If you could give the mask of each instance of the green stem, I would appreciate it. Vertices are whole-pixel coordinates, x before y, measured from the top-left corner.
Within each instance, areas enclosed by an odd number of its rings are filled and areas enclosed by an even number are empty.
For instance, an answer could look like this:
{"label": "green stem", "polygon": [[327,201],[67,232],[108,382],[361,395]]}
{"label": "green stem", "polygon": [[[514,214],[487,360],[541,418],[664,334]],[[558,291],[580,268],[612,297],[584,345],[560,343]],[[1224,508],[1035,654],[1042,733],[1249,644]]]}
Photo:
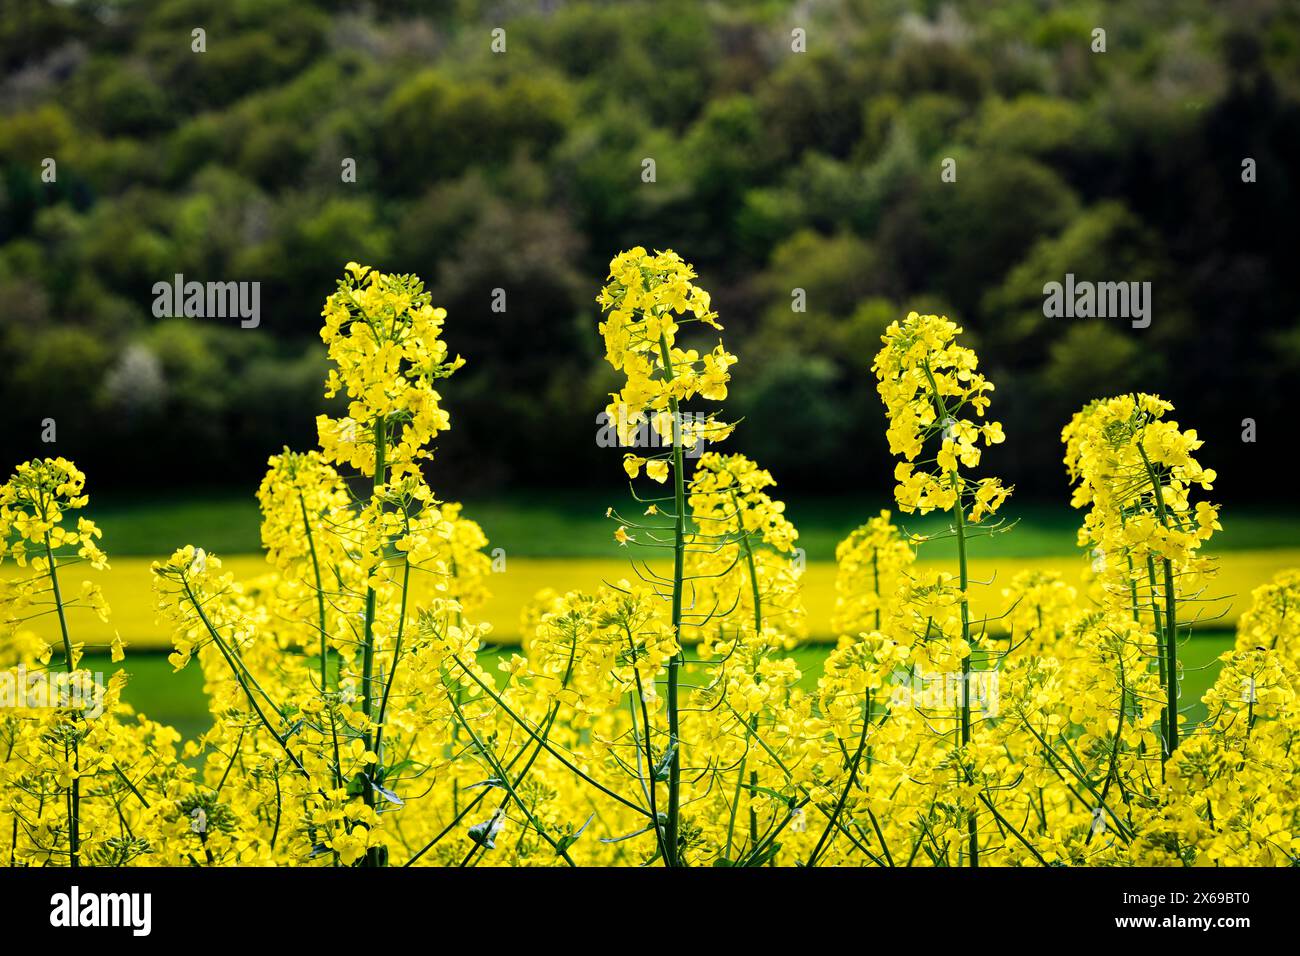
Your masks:
{"label": "green stem", "polygon": [[570,867],[576,866],[566,849],[551,837],[526,803],[520,797],[510,780],[508,771],[503,769],[489,747],[480,739],[454,699],[449,697],[456,717],[468,734],[476,749],[488,762],[494,776],[506,790],[509,797],[518,806],[528,822],[537,832]]}
{"label": "green stem", "polygon": [[[831,814],[813,800],[813,795],[807,786],[797,781],[790,769],[771,746],[755,731],[749,731],[749,737],[766,753],[773,763],[784,775],[788,784],[796,788],[805,797],[800,806],[810,805],[827,819],[832,821],[835,828],[848,839],[851,844],[876,862],[880,862],[844,825],[842,821],[835,820]],[[727,707],[739,721],[740,716],[728,702]],[[749,858],[759,857],[759,847],[749,854]],[[746,726],[742,720],[740,726]],[[737,865],[746,865],[738,862]],[[787,817],[786,823],[791,819]]]}
{"label": "green stem", "polygon": [[[733,489],[731,496],[733,507],[736,513],[748,569],[754,612],[754,624],[756,637],[761,638],[763,631],[762,603],[752,543],[749,533],[745,531],[738,498]],[[750,841],[751,850],[757,846],[758,838],[757,815],[753,807],[753,794],[757,792],[758,776],[756,771],[751,770],[749,775],[750,791],[749,809]],[[748,747],[738,772],[736,794],[738,799],[741,783],[748,754]],[[749,722],[750,731],[757,731],[758,719],[756,714]],[[728,841],[730,844],[730,828]]]}
{"label": "green stem", "polygon": [[[1176,595],[1172,562],[1167,558],[1162,558],[1165,602],[1164,644],[1168,722],[1168,757],[1178,748],[1178,695]],[[1168,528],[1170,523],[1164,500],[1161,482],[1140,440],[1137,445],[1152,485],[1158,515],[1163,526]]]}
{"label": "green stem", "polygon": [[[402,867],[411,867],[449,833],[481,802],[487,797],[490,791],[485,788],[462,809],[453,808],[454,818],[431,840],[404,863]],[[519,786],[543,748],[541,745],[534,748],[522,771],[516,776],[514,786]],[[558,710],[558,704],[551,706],[542,728],[543,740],[548,735]],[[510,771],[529,751],[529,743],[525,743],[516,753],[505,766],[505,770]],[[459,706],[460,700],[458,695],[455,702]]]}
{"label": "green stem", "polygon": [[456,656],[452,655],[450,659],[467,676],[516,724],[564,767],[600,792],[626,807],[648,817],[649,811],[606,787],[587,774],[561,753],[544,737],[539,735],[528,723],[511,709],[501,696],[497,693]]}
{"label": "green stem", "polygon": [[318,621],[320,652],[320,677],[322,694],[328,690],[328,653],[325,602],[319,563],[310,521],[303,494],[300,489],[299,498],[305,533],[315,577],[318,612]]}
{"label": "green stem", "polygon": [[1165,642],[1167,681],[1167,705],[1169,721],[1169,747],[1171,755],[1179,746],[1178,708],[1179,686],[1177,652],[1176,594],[1171,560],[1165,558],[1163,562],[1166,607],[1165,616],[1166,638]]}
{"label": "green stem", "polygon": [[[668,663],[666,702],[668,714],[669,746],[671,750],[668,787],[668,802],[665,840],[667,853],[665,859],[667,866],[680,866],[678,850],[681,763],[678,742],[680,738],[679,679],[684,660],[682,649],[682,614],[685,540],[686,534],[684,461],[679,404],[674,396],[669,402],[673,425],[673,469],[675,512],[673,589],[672,594],[672,625],[678,648]],[[660,351],[667,380],[671,382],[674,377],[671,355],[666,336],[660,333]]]}
{"label": "green stem", "polygon": [[[1167,670],[1167,662],[1165,654],[1165,635],[1159,601],[1159,590],[1157,582],[1154,559],[1148,554],[1146,563],[1154,634],[1156,641],[1156,656],[1159,682],[1162,688],[1168,687]],[[1169,730],[1169,714],[1167,708],[1160,715],[1162,758],[1162,776],[1164,763],[1172,753]]]}
{"label": "green stem", "polygon": [[[79,868],[80,858],[79,812],[80,808],[79,751],[75,740],[72,745],[73,771],[77,774],[71,782],[68,806],[69,828],[70,863],[71,868]],[[56,562],[48,533],[46,533],[44,540],[48,565],[48,569],[65,651],[65,667],[68,674],[72,674],[74,669],[72,646],[56,570]]]}
{"label": "green stem", "polygon": [[862,728],[856,751],[849,766],[848,778],[831,817],[819,838],[806,864],[809,868],[815,866],[823,848],[839,820],[850,792],[856,784],[858,768],[867,743],[872,703],[870,690],[867,690]]}
{"label": "green stem", "polygon": [[[372,688],[374,680],[374,629],[377,595],[373,587],[367,584],[363,638],[362,680],[363,684],[363,713],[366,719],[366,727],[363,738],[366,751],[372,751],[374,744],[373,724],[374,696]],[[380,417],[374,422],[375,461],[373,487],[376,491],[385,484],[386,476],[386,431],[384,419]],[[381,847],[371,847],[366,854],[366,866],[380,866],[384,855]],[[362,786],[362,799],[366,806],[373,808],[375,804],[375,796],[370,781],[366,779]],[[380,554],[378,559],[382,562],[384,556]]]}
{"label": "green stem", "polygon": [[[404,556],[403,567],[403,575],[399,618],[392,663],[385,686],[379,709],[378,729],[376,733],[376,753],[382,760],[382,743],[388,703],[395,677],[401,658],[407,612],[411,566],[409,553]],[[406,527],[409,531],[409,520]]]}
{"label": "green stem", "polygon": [[[561,693],[567,689],[572,676],[578,643],[576,629],[570,632],[570,646],[569,657],[561,684]],[[519,787],[543,749],[538,745],[533,751],[514,783],[515,788]],[[551,704],[542,728],[543,738],[547,737],[559,711],[560,704],[558,700]],[[484,844],[475,844],[461,864],[467,866]],[[501,771],[502,775],[511,770],[519,755],[517,754]],[[453,703],[453,709],[460,713],[460,702],[458,694]],[[509,795],[498,805],[498,810],[503,811],[509,799]],[[526,742],[520,753],[527,749]],[[497,768],[501,769],[498,761]],[[457,682],[458,689],[461,684]]]}
{"label": "green stem", "polygon": [[[242,664],[236,660],[207,616],[187,580],[182,579],[182,585],[191,604],[230,668],[233,676],[239,684],[259,720],[284,752],[295,768],[306,780],[311,781],[311,775],[299,759],[288,747],[287,741],[271,724],[248,683],[248,674]],[[275,708],[278,716],[283,720],[283,712],[267,697],[268,702]]]}
{"label": "green stem", "polygon": [[[631,665],[644,731],[646,770],[649,776],[649,786],[645,788],[650,808],[650,816],[655,833],[657,849],[667,865],[666,840],[657,805],[657,782],[654,772],[654,759],[651,735],[651,723],[645,699],[643,684],[637,665],[637,658],[634,639],[630,629],[625,622],[624,631],[628,639]],[[633,711],[633,728],[634,744],[636,743],[635,716]],[[733,803],[732,814],[733,825],[735,807]]]}
{"label": "green stem", "polygon": [[876,597],[876,609],[874,613],[875,626],[875,630],[880,631],[882,620],[882,614],[880,600],[880,579],[878,555],[879,555],[879,549],[872,549],[872,556],[873,582],[873,590]]}
{"label": "green stem", "polygon": [[[955,470],[949,474],[956,498],[951,510],[958,551],[961,625],[963,642],[970,648],[969,605],[967,591],[969,581],[965,521],[961,478]],[[970,655],[968,650],[961,663],[962,679],[961,683],[960,736],[963,748],[971,740],[969,693]],[[946,406],[927,362],[923,367],[932,392],[941,428],[949,420]],[[976,814],[972,808],[968,821],[968,836],[970,863],[972,867],[979,867],[978,830]]]}

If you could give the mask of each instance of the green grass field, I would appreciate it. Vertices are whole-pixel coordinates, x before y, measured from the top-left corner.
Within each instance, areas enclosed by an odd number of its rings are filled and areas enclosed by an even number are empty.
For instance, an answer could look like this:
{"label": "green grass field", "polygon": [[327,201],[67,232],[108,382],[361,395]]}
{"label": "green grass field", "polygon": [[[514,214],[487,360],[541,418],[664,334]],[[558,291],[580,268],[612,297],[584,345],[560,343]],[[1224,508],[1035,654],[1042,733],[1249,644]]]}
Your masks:
{"label": "green grass field", "polygon": [[[175,499],[93,499],[87,513],[102,526],[105,548],[114,556],[159,556],[191,542],[219,554],[245,554],[260,551],[259,516],[253,487],[244,495],[225,494]],[[551,492],[466,501],[465,516],[480,522],[494,547],[502,547],[509,556],[536,558],[577,558],[626,557],[627,552],[613,541],[614,522],[604,517],[606,507],[628,508],[630,499],[624,486],[611,486],[607,492]],[[1081,515],[1067,507],[1026,504],[1012,500],[1003,510],[1008,519],[1008,532],[971,542],[973,555],[1008,558],[1064,557],[1076,554],[1075,535]],[[833,561],[835,547],[850,531],[889,504],[882,500],[840,497],[788,501],[788,514],[800,533],[799,542],[809,561]],[[1215,552],[1300,547],[1300,512],[1237,508],[1224,512],[1224,530],[1214,537]],[[944,515],[897,519],[910,531],[928,534],[948,526]],[[946,558],[949,542],[936,542],[928,547],[929,557]]]}

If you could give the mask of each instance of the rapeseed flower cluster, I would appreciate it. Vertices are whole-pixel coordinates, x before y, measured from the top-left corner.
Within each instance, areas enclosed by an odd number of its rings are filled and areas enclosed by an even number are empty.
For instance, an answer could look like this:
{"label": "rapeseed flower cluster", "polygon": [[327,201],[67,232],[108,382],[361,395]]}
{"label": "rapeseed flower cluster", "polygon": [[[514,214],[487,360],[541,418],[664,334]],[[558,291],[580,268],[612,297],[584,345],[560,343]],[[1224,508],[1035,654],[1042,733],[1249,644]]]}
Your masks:
{"label": "rapeseed flower cluster", "polygon": [[[1300,856],[1300,717],[1300,572],[1287,572],[1256,590],[1195,726],[1180,718],[1178,647],[1214,567],[1200,552],[1220,524],[1218,507],[1196,498],[1214,482],[1197,436],[1168,419],[1173,407],[1152,395],[1122,396],[1089,404],[1062,434],[1090,581],[1079,589],[1055,571],[1027,571],[999,584],[999,618],[972,617],[968,543],[1009,530],[996,519],[1010,489],[977,471],[1004,433],[986,417],[992,389],[954,322],[914,313],[887,329],[872,368],[888,414],[900,513],[946,512],[947,529],[918,536],[881,511],[838,545],[833,647],[811,675],[788,653],[806,637],[800,542],[771,473],[747,457],[698,447],[731,431],[714,413],[686,418],[686,402],[724,400],[734,359],[721,344],[703,354],[684,344],[686,324],[719,329],[708,295],[679,255],[636,248],[615,257],[599,299],[608,361],[626,377],[609,410],[627,444],[648,426],[666,450],[624,455],[634,506],[607,512],[633,560],[628,576],[585,591],[542,591],[524,612],[519,649],[497,649],[480,614],[492,580],[487,536],[458,503],[439,500],[425,479],[434,439],[451,424],[433,384],[457,368],[440,336],[445,318],[417,280],[351,264],[322,313],[331,368],[326,392],[347,396],[346,415],[319,419],[320,449],[275,454],[258,491],[266,573],[239,581],[202,545],[187,545],[154,566],[158,612],[172,632],[174,668],[200,667],[212,726],[190,741],[125,704],[126,669],[100,682],[76,633],[81,615],[110,613],[93,579],[71,589],[69,569],[108,567],[98,528],[86,518],[85,477],[63,458],[25,462],[0,489],[0,560],[16,567],[0,583],[0,855],[9,865],[636,866],[1293,865]],[[99,702],[4,700],[20,675],[60,674]],[[917,556],[946,541],[953,563],[924,570]],[[38,633],[37,618],[58,625],[53,641]]]}
{"label": "rapeseed flower cluster", "polygon": [[[983,422],[994,386],[978,372],[978,361],[974,351],[955,342],[962,329],[945,317],[912,313],[902,322],[893,322],[883,335],[884,344],[872,366],[878,380],[878,390],[889,415],[888,437],[891,453],[903,457],[895,469],[897,503],[904,512],[948,511],[959,504],[973,524],[996,512],[1010,492],[993,476],[972,483],[961,471],[979,467],[983,447],[1002,443],[1006,439],[999,422]],[[927,443],[934,443],[933,457],[921,458]]]}
{"label": "rapeseed flower cluster", "polygon": [[[704,352],[678,344],[683,325],[697,324],[721,331],[707,291],[694,284],[695,269],[670,250],[649,255],[643,247],[634,247],[611,260],[608,281],[596,299],[606,317],[598,326],[605,343],[607,363],[625,375],[625,385],[613,395],[605,413],[616,427],[621,445],[633,446],[638,427],[647,423],[664,446],[695,449],[700,441],[721,442],[734,427],[717,420],[715,413],[688,417],[682,414],[682,404],[696,397],[711,401],[725,400],[735,356],[727,352],[720,341],[712,350]],[[636,477],[643,464],[654,481],[666,481],[670,464],[666,456],[651,460],[629,452],[623,460],[630,477]]]}
{"label": "rapeseed flower cluster", "polygon": [[[177,731],[135,714],[120,698],[128,676],[120,668],[107,678],[81,666],[88,647],[76,637],[77,625],[87,611],[107,622],[111,612],[97,584],[87,579],[72,591],[67,575],[79,563],[95,571],[108,568],[107,554],[99,547],[100,531],[91,520],[73,514],[88,505],[84,476],[69,460],[54,458],[23,462],[0,488],[0,564],[12,559],[20,573],[0,578],[0,770],[1,859],[11,866],[116,866],[158,861],[161,848],[174,842],[188,824],[174,798],[191,771],[178,762]],[[57,622],[58,643],[47,642],[31,629],[32,622],[52,615]],[[116,638],[108,649],[113,663],[124,661],[124,643]]]}
{"label": "rapeseed flower cluster", "polygon": [[448,376],[464,363],[459,357],[451,360],[441,335],[446,310],[433,307],[421,281],[412,275],[391,275],[350,262],[336,292],[326,300],[321,335],[333,365],[326,382],[327,398],[343,392],[349,399],[346,417],[318,416],[317,425],[324,458],[336,464],[346,464],[369,476],[386,467],[395,478],[415,471],[420,460],[430,455],[426,445],[451,424],[433,383]]}
{"label": "rapeseed flower cluster", "polygon": [[1181,430],[1176,422],[1164,418],[1174,407],[1154,395],[1136,394],[1095,401],[1076,414],[1063,431],[1067,470],[1074,485],[1073,506],[1088,508],[1078,542],[1092,552],[1092,567],[1105,593],[1103,600],[1112,608],[1125,610],[1149,627],[1152,637],[1148,645],[1158,668],[1167,708],[1162,718],[1163,757],[1167,760],[1177,748],[1181,723],[1178,707],[1180,668],[1177,657],[1182,609],[1188,600],[1200,599],[1204,580],[1213,573],[1213,565],[1199,550],[1220,527],[1217,506],[1206,501],[1190,502],[1192,488],[1211,489],[1216,472],[1202,467],[1193,455],[1203,444],[1194,430]]}

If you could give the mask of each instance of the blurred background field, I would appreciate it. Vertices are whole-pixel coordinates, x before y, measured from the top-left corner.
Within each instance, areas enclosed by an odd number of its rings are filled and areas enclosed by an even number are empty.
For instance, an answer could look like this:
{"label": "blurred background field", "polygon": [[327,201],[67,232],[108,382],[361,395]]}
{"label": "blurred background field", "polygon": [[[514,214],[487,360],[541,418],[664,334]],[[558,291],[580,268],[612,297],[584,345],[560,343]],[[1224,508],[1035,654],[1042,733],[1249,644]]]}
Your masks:
{"label": "blurred background field", "polygon": [[[260,552],[259,515],[253,483],[241,489],[182,495],[93,495],[88,512],[103,530],[106,545],[114,556],[159,556],[190,543],[223,556]],[[618,545],[611,534],[618,522],[604,516],[607,507],[625,508],[630,499],[627,486],[618,484],[619,468],[597,490],[570,492],[543,489],[464,500],[465,515],[482,525],[493,548],[501,547],[509,558],[627,558],[627,549]],[[1076,533],[1082,515],[1063,504],[1026,503],[1014,494],[1007,508],[1007,533],[971,541],[972,554],[1011,558],[1059,557],[1077,554]],[[837,543],[858,525],[893,504],[884,497],[815,495],[788,489],[780,482],[773,494],[786,502],[788,515],[799,531],[798,543],[809,561],[833,561]],[[1300,510],[1244,503],[1224,509],[1224,529],[1213,537],[1214,550],[1252,551],[1300,547]],[[897,516],[902,527],[918,534],[933,534],[948,526],[945,516]],[[945,558],[952,542],[928,543],[927,554]]]}
{"label": "blurred background field", "polygon": [[[520,611],[543,589],[592,591],[603,582],[639,581],[631,561],[612,558],[507,558],[506,569],[487,581],[493,594],[477,617],[492,624],[491,640],[507,644],[518,643]],[[114,613],[107,624],[90,617],[77,630],[87,642],[109,644],[116,630],[138,650],[171,650],[170,635],[154,621],[154,602],[149,565],[152,559],[124,558],[114,560],[111,572],[89,576],[100,583]],[[1300,567],[1300,548],[1263,551],[1227,552],[1220,556],[1220,573],[1208,584],[1202,629],[1220,629],[1235,625],[1240,610],[1248,604],[1251,590],[1286,568]],[[970,565],[973,582],[991,581],[994,587],[977,589],[971,601],[975,616],[989,618],[989,630],[1002,631],[996,617],[1002,612],[1001,589],[1018,572],[1028,570],[1058,570],[1068,582],[1078,584],[1085,564],[1080,559],[1062,558],[974,559]],[[829,624],[834,603],[835,564],[812,560],[803,574],[803,594],[807,609],[808,639],[820,643],[833,642],[835,636]],[[269,570],[260,556],[235,556],[222,559],[226,568],[242,581],[251,583]],[[953,570],[954,563],[922,559],[919,570]],[[429,596],[429,585],[417,582],[415,597]],[[670,560],[652,566],[662,575],[671,571]]]}
{"label": "blurred background field", "polygon": [[[87,578],[100,584],[114,613],[107,624],[84,611],[73,615],[74,635],[88,644],[93,666],[114,670],[102,650],[117,632],[128,642],[129,701],[146,712],[190,731],[201,731],[207,718],[197,668],[174,674],[164,655],[170,650],[170,637],[155,619],[150,563],[179,546],[192,543],[218,555],[236,578],[250,584],[270,571],[258,549],[258,513],[253,500],[211,495],[194,499],[122,500],[93,504],[89,510],[101,524],[113,567],[104,573],[77,566],[65,572],[65,584]],[[491,640],[506,654],[518,643],[520,611],[545,587],[559,591],[596,588],[602,581],[636,580],[629,552],[612,541],[613,522],[604,518],[603,498],[562,494],[468,502],[465,515],[481,521],[493,546],[504,549],[505,568],[487,581],[493,595],[478,616],[492,624]],[[1217,671],[1216,657],[1232,645],[1231,629],[1254,589],[1284,568],[1300,566],[1300,514],[1246,511],[1224,515],[1225,530],[1214,544],[1220,572],[1205,590],[1204,622],[1184,647],[1184,696],[1190,720],[1200,715],[1199,699]],[[991,585],[975,589],[974,612],[993,618],[1005,610],[1000,588],[1022,569],[1059,570],[1069,581],[1078,583],[1088,564],[1073,546],[1077,516],[1064,509],[1010,507],[1009,514],[1021,516],[1005,533],[973,541],[972,580]],[[804,687],[814,688],[820,660],[835,637],[829,622],[834,603],[834,545],[862,520],[880,511],[880,504],[845,497],[788,504],[808,557],[803,583],[809,641],[792,651],[804,674]],[[950,541],[926,544],[921,566],[951,568]],[[934,533],[944,528],[944,518],[932,516],[904,524],[918,533]],[[54,641],[53,620],[36,620],[32,627]],[[996,634],[1001,628],[995,619],[988,626]],[[16,573],[11,562],[0,573]],[[611,489],[611,503],[622,493]]]}
{"label": "blurred background field", "polygon": [[[108,643],[116,630],[138,650],[170,648],[169,636],[155,623],[150,565],[153,560],[189,543],[219,556],[239,581],[252,582],[269,571],[260,553],[257,506],[253,498],[211,497],[191,500],[125,501],[93,506],[88,512],[100,523],[112,561],[111,571],[86,575],[101,583],[114,614],[109,624],[90,618],[78,630],[89,643]],[[617,521],[605,518],[603,500],[593,496],[553,495],[466,503],[465,515],[482,523],[492,549],[500,548],[505,568],[488,579],[492,596],[480,616],[493,624],[493,639],[506,644],[517,642],[520,611],[544,587],[560,592],[638,577],[631,559],[645,560],[645,552],[632,553],[612,540]],[[1067,509],[1016,508],[1013,504],[1005,531],[970,543],[972,580],[992,585],[977,589],[975,613],[995,619],[1000,613],[1001,588],[1022,570],[1058,570],[1072,583],[1079,583],[1088,563],[1073,544],[1078,517]],[[1210,630],[1232,626],[1253,589],[1286,567],[1300,566],[1300,514],[1249,511],[1224,515],[1225,530],[1213,541],[1220,571],[1206,589],[1203,614]],[[847,498],[787,502],[806,560],[803,582],[808,637],[815,642],[834,641],[830,618],[834,603],[834,546],[856,526],[880,511],[880,505]],[[953,567],[950,539],[924,545],[921,567]],[[904,528],[918,534],[935,534],[947,526],[943,515],[900,521]],[[611,488],[608,504],[617,504],[626,494]]]}

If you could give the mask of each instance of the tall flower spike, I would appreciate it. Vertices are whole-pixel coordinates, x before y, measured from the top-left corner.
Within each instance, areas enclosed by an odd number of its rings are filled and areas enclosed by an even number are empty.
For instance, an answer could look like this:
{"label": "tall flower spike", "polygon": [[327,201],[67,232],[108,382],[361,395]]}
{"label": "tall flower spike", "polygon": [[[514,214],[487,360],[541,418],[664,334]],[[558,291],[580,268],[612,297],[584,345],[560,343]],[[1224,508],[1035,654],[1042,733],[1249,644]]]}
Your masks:
{"label": "tall flower spike", "polygon": [[1180,667],[1178,656],[1180,610],[1199,578],[1214,570],[1210,560],[1200,555],[1200,547],[1220,528],[1217,506],[1205,501],[1189,502],[1193,485],[1209,491],[1217,475],[1192,456],[1203,444],[1194,430],[1181,430],[1177,423],[1163,418],[1174,406],[1152,394],[1132,394],[1094,401],[1076,414],[1061,435],[1066,447],[1065,464],[1075,488],[1071,503],[1078,508],[1089,507],[1079,534],[1079,545],[1092,548],[1094,570],[1104,583],[1111,605],[1130,611],[1136,620],[1147,620],[1157,635],[1157,667],[1166,692],[1166,710],[1162,717],[1163,757],[1167,761],[1179,747],[1181,716],[1179,712]]}
{"label": "tall flower spike", "polygon": [[[107,556],[96,542],[102,532],[86,517],[78,517],[73,528],[68,518],[87,504],[89,498],[84,494],[85,476],[71,461],[60,457],[32,460],[18,465],[10,479],[0,487],[0,563],[8,556],[20,567],[26,567],[30,559],[35,574],[23,576],[6,575],[0,579],[0,637],[10,639],[24,620],[25,610],[44,601],[53,565],[78,560],[86,561],[97,570],[108,569]],[[92,587],[80,598],[67,599],[65,607],[81,601],[94,608],[105,608],[97,587]],[[102,609],[99,615],[107,620],[107,610]]]}
{"label": "tall flower spike", "polygon": [[771,474],[743,455],[724,455],[710,452],[701,458],[689,487],[689,502],[696,523],[707,540],[751,532],[765,544],[784,554],[792,551],[798,535],[794,527],[785,515],[785,503],[772,498],[768,490],[777,484]]}
{"label": "tall flower spike", "polygon": [[392,478],[414,471],[420,459],[432,457],[425,446],[451,423],[433,383],[450,375],[465,363],[462,358],[448,359],[447,345],[440,338],[447,311],[433,307],[420,279],[412,275],[390,275],[350,262],[346,274],[324,306],[321,336],[336,367],[330,371],[326,385],[326,398],[344,391],[350,400],[346,417],[317,416],[320,445],[328,461],[349,464],[368,476],[376,472],[376,428],[383,429],[384,464]]}
{"label": "tall flower spike", "polygon": [[725,648],[733,636],[752,641],[763,654],[770,645],[792,642],[802,635],[804,611],[800,593],[801,564],[795,559],[798,533],[785,514],[785,504],[770,495],[776,483],[771,474],[743,455],[708,452],[701,457],[687,489],[691,520],[696,530],[691,534],[686,564],[696,607],[715,609],[694,622],[702,653],[710,653],[717,647]]}
{"label": "tall flower spike", "polygon": [[[889,418],[887,433],[891,452],[904,458],[895,468],[897,505],[906,513],[949,510],[959,501],[968,521],[976,523],[996,512],[1011,491],[997,478],[985,478],[973,483],[962,474],[962,468],[977,468],[981,459],[980,442],[987,446],[1005,441],[1000,422],[982,422],[990,402],[988,394],[995,387],[977,371],[978,360],[973,350],[955,343],[962,329],[944,316],[911,314],[902,323],[892,322],[882,338],[883,347],[872,364]],[[937,437],[940,443],[934,458],[917,461],[926,443]]]}
{"label": "tall flower spike", "polygon": [[[679,404],[697,396],[714,402],[726,399],[730,367],[738,360],[719,343],[710,353],[677,346],[681,324],[696,322],[721,330],[707,292],[692,282],[696,275],[692,266],[671,250],[650,255],[640,246],[617,255],[610,263],[609,279],[597,298],[606,319],[599,324],[610,366],[626,374],[626,382],[605,410],[610,424],[615,426],[621,445],[634,446],[639,428],[648,422],[662,445],[673,445],[675,418],[683,448],[694,449],[700,440],[721,441],[735,426],[716,421],[714,414],[687,417],[680,414]],[[650,462],[646,472],[658,482],[667,480],[667,464]],[[634,478],[647,459],[630,454],[624,464]]]}
{"label": "tall flower spike", "polygon": [[[1200,465],[1193,454],[1203,445],[1195,430],[1181,430],[1178,423],[1163,418],[1174,406],[1154,395],[1135,394],[1094,401],[1077,413],[1063,430],[1062,439],[1066,447],[1065,464],[1075,487],[1071,503],[1077,508],[1090,507],[1080,534],[1080,545],[1098,548],[1102,556],[1129,553],[1141,564],[1149,557],[1167,558],[1181,564],[1193,562],[1200,547],[1219,529],[1217,506],[1205,501],[1190,504],[1189,495],[1194,486],[1210,490],[1217,473]],[[1105,561],[1106,568],[1117,569],[1117,562]]]}
{"label": "tall flower spike", "polygon": [[[980,465],[980,441],[986,446],[1005,440],[999,422],[982,423],[993,387],[978,371],[976,353],[954,341],[962,330],[944,316],[911,314],[901,323],[893,322],[886,331],[873,366],[889,419],[887,435],[893,452],[904,457],[895,469],[897,501],[903,512],[949,510],[953,520],[951,532],[956,541],[959,574],[954,585],[950,575],[940,574],[929,584],[907,583],[900,625],[920,641],[913,658],[917,667],[950,673],[960,668],[961,691],[954,716],[963,756],[954,763],[958,770],[955,780],[967,801],[975,784],[978,747],[972,748],[975,727],[970,704],[971,658],[977,638],[972,629],[968,596],[967,522],[977,523],[996,512],[1010,492],[996,477],[972,482],[961,471]],[[972,867],[980,864],[979,810],[970,803],[965,807],[967,838],[966,857]],[[938,446],[933,459],[919,459],[926,445]],[[932,629],[944,640],[931,639]]]}

